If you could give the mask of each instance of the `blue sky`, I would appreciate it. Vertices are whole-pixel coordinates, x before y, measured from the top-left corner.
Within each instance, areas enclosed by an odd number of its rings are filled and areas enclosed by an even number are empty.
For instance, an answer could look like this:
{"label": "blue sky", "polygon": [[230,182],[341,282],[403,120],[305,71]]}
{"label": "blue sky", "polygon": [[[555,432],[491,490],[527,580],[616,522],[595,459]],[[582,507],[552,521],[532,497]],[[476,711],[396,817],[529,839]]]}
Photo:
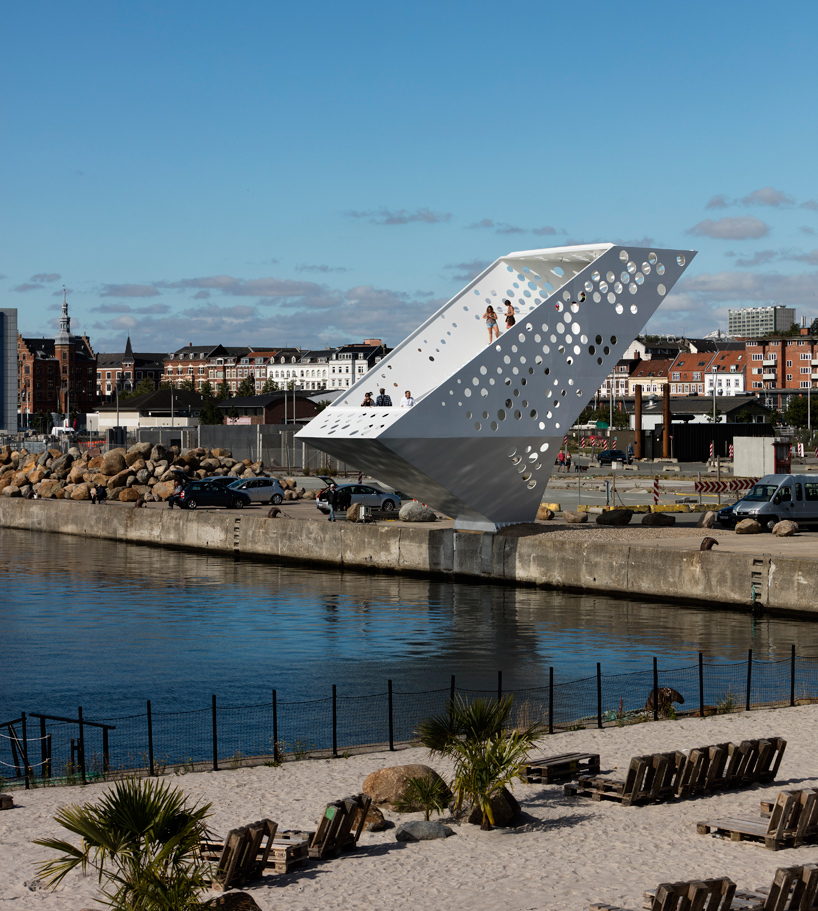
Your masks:
{"label": "blue sky", "polygon": [[0,105],[0,306],[17,307],[23,334],[54,334],[65,283],[75,332],[86,331],[97,351],[120,351],[129,331],[136,351],[168,351],[188,342],[317,346],[380,336],[393,345],[495,258],[510,251],[606,240],[695,249],[700,253],[647,330],[700,335],[726,325],[726,308],[781,302],[812,319],[818,315],[818,237],[816,4],[798,1],[778,6],[753,2],[630,3],[590,2],[355,4],[92,2],[31,2],[4,7]]}

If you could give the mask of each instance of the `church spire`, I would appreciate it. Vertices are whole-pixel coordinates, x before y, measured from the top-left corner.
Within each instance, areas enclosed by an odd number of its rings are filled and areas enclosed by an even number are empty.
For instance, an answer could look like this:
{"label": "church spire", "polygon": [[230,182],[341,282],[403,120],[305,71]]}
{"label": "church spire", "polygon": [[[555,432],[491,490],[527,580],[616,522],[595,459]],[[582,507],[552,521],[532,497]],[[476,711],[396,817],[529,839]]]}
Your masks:
{"label": "church spire", "polygon": [[60,330],[58,334],[55,338],[55,344],[60,345],[69,345],[74,341],[70,331],[70,318],[68,314],[68,309],[65,286],[63,286],[64,298],[62,305],[62,314],[60,318]]}

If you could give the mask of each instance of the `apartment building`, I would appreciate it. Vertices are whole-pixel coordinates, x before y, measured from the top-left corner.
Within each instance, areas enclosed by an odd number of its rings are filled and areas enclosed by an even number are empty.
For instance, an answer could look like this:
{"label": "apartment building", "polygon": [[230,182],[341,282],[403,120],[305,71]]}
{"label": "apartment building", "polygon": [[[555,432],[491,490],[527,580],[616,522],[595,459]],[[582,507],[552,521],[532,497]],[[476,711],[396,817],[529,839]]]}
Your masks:
{"label": "apartment building", "polygon": [[792,390],[804,390],[808,388],[815,388],[815,380],[818,380],[818,339],[811,336],[796,336],[787,338],[750,340],[746,341],[748,382],[748,391],[755,391],[775,389]]}
{"label": "apartment building", "polygon": [[740,338],[751,338],[762,337],[777,332],[787,332],[796,320],[796,312],[794,308],[789,308],[782,305],[773,306],[732,309],[728,309],[728,335]]}
{"label": "apartment building", "polygon": [[671,395],[712,394],[715,383],[716,394],[729,396],[742,394],[745,390],[745,367],[748,359],[745,350],[733,348],[727,350],[717,351],[688,352],[680,355],[672,362],[669,373],[671,388]]}
{"label": "apartment building", "polygon": [[673,363],[673,359],[652,359],[641,362],[631,372],[628,379],[628,397],[634,396],[637,385],[641,387],[643,396],[663,394],[664,386],[668,384],[670,369]]}

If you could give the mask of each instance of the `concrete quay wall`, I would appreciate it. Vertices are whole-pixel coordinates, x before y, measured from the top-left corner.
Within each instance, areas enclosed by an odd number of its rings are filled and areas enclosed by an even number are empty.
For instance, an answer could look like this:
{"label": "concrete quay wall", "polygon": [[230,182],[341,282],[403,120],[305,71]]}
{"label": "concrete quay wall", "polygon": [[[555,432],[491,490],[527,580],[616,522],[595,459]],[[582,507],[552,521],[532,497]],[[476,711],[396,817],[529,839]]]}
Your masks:
{"label": "concrete quay wall", "polygon": [[751,607],[754,589],[757,607],[772,612],[818,614],[818,559],[661,548],[646,545],[550,540],[548,534],[520,537],[461,532],[427,525],[359,525],[285,519],[272,520],[250,513],[139,509],[55,500],[28,500],[0,497],[0,527],[64,534],[283,562],[337,566],[356,570],[408,573],[538,586],[660,600],[678,600],[718,606]]}

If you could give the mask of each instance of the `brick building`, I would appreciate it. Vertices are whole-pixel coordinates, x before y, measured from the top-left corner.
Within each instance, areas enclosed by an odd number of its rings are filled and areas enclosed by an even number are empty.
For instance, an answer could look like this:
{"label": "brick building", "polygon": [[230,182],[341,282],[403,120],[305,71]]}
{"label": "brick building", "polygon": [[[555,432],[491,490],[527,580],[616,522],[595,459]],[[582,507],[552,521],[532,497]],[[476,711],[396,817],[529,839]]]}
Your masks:
{"label": "brick building", "polygon": [[64,297],[59,333],[53,338],[24,338],[18,334],[17,343],[19,410],[22,416],[53,412],[63,414],[69,412],[85,413],[93,409],[96,403],[97,364],[96,356],[86,335],[77,338],[71,334],[67,302]]}
{"label": "brick building", "polygon": [[115,396],[117,389],[121,392],[130,392],[144,380],[151,380],[155,388],[159,386],[164,372],[164,353],[133,353],[130,337],[128,337],[124,353],[101,353],[97,355],[97,395],[100,400],[109,400]]}

